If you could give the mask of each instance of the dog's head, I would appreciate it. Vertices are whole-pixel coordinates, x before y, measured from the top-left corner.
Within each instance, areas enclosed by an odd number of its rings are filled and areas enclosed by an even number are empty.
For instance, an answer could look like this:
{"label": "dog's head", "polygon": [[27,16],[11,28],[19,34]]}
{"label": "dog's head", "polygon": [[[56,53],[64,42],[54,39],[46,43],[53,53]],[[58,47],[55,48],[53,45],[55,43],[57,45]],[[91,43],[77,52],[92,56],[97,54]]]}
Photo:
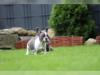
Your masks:
{"label": "dog's head", "polygon": [[44,29],[46,30],[41,31],[40,36],[40,40],[44,42],[50,42],[50,39],[48,33],[48,29]]}

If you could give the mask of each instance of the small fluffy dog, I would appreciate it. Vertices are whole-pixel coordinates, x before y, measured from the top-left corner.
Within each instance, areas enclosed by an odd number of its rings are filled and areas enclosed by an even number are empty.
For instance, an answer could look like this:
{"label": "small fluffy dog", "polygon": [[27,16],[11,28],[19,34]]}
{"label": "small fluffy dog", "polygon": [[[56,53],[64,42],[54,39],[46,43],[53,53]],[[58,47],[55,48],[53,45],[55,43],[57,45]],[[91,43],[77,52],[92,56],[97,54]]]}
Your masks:
{"label": "small fluffy dog", "polygon": [[45,53],[50,50],[50,44],[49,46],[50,42],[50,37],[48,35],[48,29],[46,29],[42,31],[38,30],[40,29],[38,27],[36,31],[37,32],[36,36],[31,38],[28,42],[27,45],[27,47],[26,56],[27,54],[28,56],[31,49],[35,56],[36,54],[37,56],[37,52],[40,50],[43,50],[44,52]]}

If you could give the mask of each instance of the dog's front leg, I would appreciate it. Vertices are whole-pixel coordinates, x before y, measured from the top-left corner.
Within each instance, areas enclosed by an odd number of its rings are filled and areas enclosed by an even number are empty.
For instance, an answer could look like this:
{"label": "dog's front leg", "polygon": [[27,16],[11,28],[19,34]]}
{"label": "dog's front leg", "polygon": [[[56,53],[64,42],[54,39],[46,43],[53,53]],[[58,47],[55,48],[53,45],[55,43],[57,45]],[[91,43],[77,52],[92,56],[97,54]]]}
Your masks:
{"label": "dog's front leg", "polygon": [[47,44],[45,42],[44,47],[44,54],[47,54]]}
{"label": "dog's front leg", "polygon": [[27,48],[26,55],[29,55],[29,46],[27,44]]}

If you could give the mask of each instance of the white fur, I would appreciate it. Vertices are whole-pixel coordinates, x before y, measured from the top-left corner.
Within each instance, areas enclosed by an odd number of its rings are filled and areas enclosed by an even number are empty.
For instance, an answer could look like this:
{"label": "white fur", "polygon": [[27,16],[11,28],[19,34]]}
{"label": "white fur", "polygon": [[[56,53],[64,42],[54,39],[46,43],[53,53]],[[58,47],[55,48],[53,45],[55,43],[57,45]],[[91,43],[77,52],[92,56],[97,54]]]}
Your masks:
{"label": "white fur", "polygon": [[[41,42],[38,35],[36,36],[35,37],[30,39],[27,44],[27,48],[26,55],[29,55],[29,53],[31,49],[32,46],[33,48],[33,50],[32,50],[35,56],[36,54],[37,56],[37,51],[41,49],[45,49],[44,50],[45,55],[47,53],[46,46],[46,41],[44,44],[43,41],[45,41],[44,37],[42,42]],[[44,33],[45,35],[49,35],[44,31],[41,32]],[[50,42],[50,39],[47,40]]]}
{"label": "white fur", "polygon": [[[41,49],[41,43],[38,36],[36,36],[34,42],[34,50],[32,50],[34,54],[35,55],[36,55],[38,50]],[[27,48],[26,55],[29,55],[30,46],[29,46],[31,41],[33,38],[27,43]]]}

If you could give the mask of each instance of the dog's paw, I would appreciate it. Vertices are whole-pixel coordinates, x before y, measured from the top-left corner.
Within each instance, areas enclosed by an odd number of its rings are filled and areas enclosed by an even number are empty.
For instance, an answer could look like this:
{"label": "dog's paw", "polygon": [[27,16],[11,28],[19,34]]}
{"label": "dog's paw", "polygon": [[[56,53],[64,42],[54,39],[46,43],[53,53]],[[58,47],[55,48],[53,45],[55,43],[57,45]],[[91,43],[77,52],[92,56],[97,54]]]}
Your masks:
{"label": "dog's paw", "polygon": [[26,55],[29,55],[29,53],[26,53]]}
{"label": "dog's paw", "polygon": [[54,51],[53,47],[50,47],[50,51]]}
{"label": "dog's paw", "polygon": [[48,53],[49,52],[44,52],[44,55]]}
{"label": "dog's paw", "polygon": [[36,51],[34,54],[35,55],[37,55]]}

